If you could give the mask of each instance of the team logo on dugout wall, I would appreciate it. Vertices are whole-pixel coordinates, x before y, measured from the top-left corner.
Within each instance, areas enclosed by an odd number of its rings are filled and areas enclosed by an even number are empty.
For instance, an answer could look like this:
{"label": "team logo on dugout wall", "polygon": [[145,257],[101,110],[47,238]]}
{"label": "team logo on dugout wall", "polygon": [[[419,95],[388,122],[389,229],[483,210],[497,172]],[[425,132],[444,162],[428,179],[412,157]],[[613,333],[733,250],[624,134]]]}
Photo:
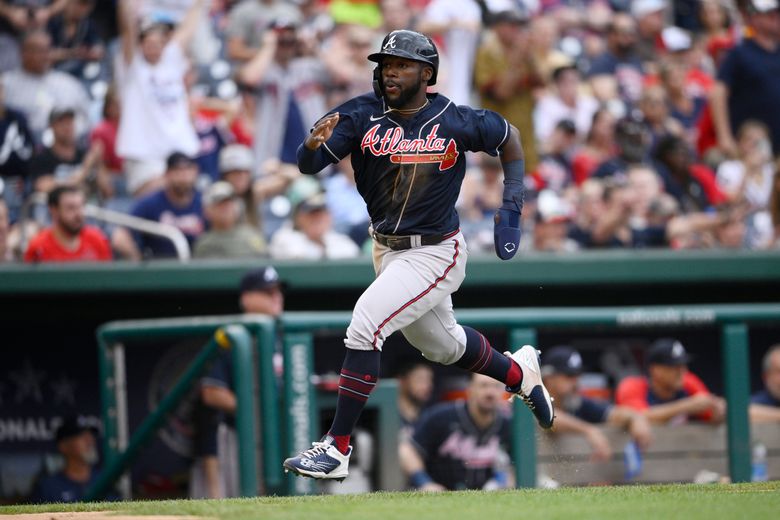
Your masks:
{"label": "team logo on dugout wall", "polygon": [[403,138],[403,130],[398,127],[387,129],[382,137],[379,136],[379,130],[381,125],[377,124],[366,132],[361,143],[361,149],[368,152],[377,157],[389,155],[392,163],[403,164],[439,163],[439,170],[443,171],[449,169],[455,165],[459,155],[455,141],[451,137],[445,146],[446,139],[438,137],[437,132],[440,125],[436,123],[424,138],[409,139]]}

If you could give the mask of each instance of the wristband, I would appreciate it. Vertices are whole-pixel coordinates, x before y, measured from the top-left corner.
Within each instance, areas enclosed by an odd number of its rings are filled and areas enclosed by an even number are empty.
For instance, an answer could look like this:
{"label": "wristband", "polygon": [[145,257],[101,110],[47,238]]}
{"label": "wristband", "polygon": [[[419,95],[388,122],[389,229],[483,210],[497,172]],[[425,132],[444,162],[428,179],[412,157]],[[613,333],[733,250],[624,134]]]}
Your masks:
{"label": "wristband", "polygon": [[411,475],[409,479],[412,486],[416,488],[420,488],[427,484],[432,482],[433,480],[428,473],[424,470],[419,470]]}

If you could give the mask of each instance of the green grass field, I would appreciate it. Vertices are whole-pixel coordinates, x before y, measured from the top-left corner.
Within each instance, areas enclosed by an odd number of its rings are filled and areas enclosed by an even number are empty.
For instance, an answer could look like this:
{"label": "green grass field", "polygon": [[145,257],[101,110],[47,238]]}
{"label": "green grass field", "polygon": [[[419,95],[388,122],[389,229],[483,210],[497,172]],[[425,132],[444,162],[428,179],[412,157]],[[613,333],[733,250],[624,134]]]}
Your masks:
{"label": "green grass field", "polygon": [[136,515],[192,515],[224,519],[280,519],[335,520],[356,519],[365,520],[400,518],[414,520],[433,518],[450,520],[471,519],[487,520],[532,519],[561,519],[570,520],[591,519],[608,520],[665,519],[704,520],[725,519],[780,519],[780,482],[730,485],[681,485],[569,488],[554,490],[519,490],[495,492],[462,492],[439,494],[405,493],[380,493],[346,496],[268,497],[249,499],[205,500],[25,506],[0,507],[0,514],[36,513],[62,511],[116,511]]}

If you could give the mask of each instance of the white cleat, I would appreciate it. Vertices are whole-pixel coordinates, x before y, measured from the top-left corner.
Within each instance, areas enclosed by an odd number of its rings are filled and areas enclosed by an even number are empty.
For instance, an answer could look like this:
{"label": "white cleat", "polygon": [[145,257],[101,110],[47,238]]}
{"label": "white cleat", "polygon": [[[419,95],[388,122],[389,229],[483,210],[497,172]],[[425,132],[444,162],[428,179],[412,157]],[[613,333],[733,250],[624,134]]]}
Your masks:
{"label": "white cleat", "polygon": [[349,458],[352,451],[351,445],[347,454],[342,454],[332,443],[332,437],[327,436],[320,442],[313,442],[311,448],[302,452],[296,456],[286,459],[283,464],[286,473],[290,471],[300,476],[318,479],[329,479],[343,481],[348,475]]}
{"label": "white cleat", "polygon": [[510,399],[520,397],[532,411],[541,427],[547,429],[553,427],[554,415],[553,401],[542,381],[540,366],[540,352],[530,345],[525,345],[513,353],[507,351],[504,354],[517,363],[523,372],[523,377],[520,387]]}

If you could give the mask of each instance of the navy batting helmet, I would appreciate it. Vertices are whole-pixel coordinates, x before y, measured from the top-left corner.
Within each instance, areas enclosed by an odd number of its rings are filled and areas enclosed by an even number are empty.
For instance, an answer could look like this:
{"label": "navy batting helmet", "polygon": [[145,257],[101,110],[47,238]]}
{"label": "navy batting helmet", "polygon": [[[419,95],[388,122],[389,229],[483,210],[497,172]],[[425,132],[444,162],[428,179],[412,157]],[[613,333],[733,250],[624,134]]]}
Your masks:
{"label": "navy batting helmet", "polygon": [[[383,40],[380,51],[369,55],[368,59],[379,64],[385,56],[401,57],[430,65],[434,71],[428,83],[429,86],[436,83],[439,64],[439,58],[437,48],[430,38],[418,32],[407,30],[398,30],[390,32]],[[377,67],[374,76],[375,81],[381,82],[381,76]]]}

